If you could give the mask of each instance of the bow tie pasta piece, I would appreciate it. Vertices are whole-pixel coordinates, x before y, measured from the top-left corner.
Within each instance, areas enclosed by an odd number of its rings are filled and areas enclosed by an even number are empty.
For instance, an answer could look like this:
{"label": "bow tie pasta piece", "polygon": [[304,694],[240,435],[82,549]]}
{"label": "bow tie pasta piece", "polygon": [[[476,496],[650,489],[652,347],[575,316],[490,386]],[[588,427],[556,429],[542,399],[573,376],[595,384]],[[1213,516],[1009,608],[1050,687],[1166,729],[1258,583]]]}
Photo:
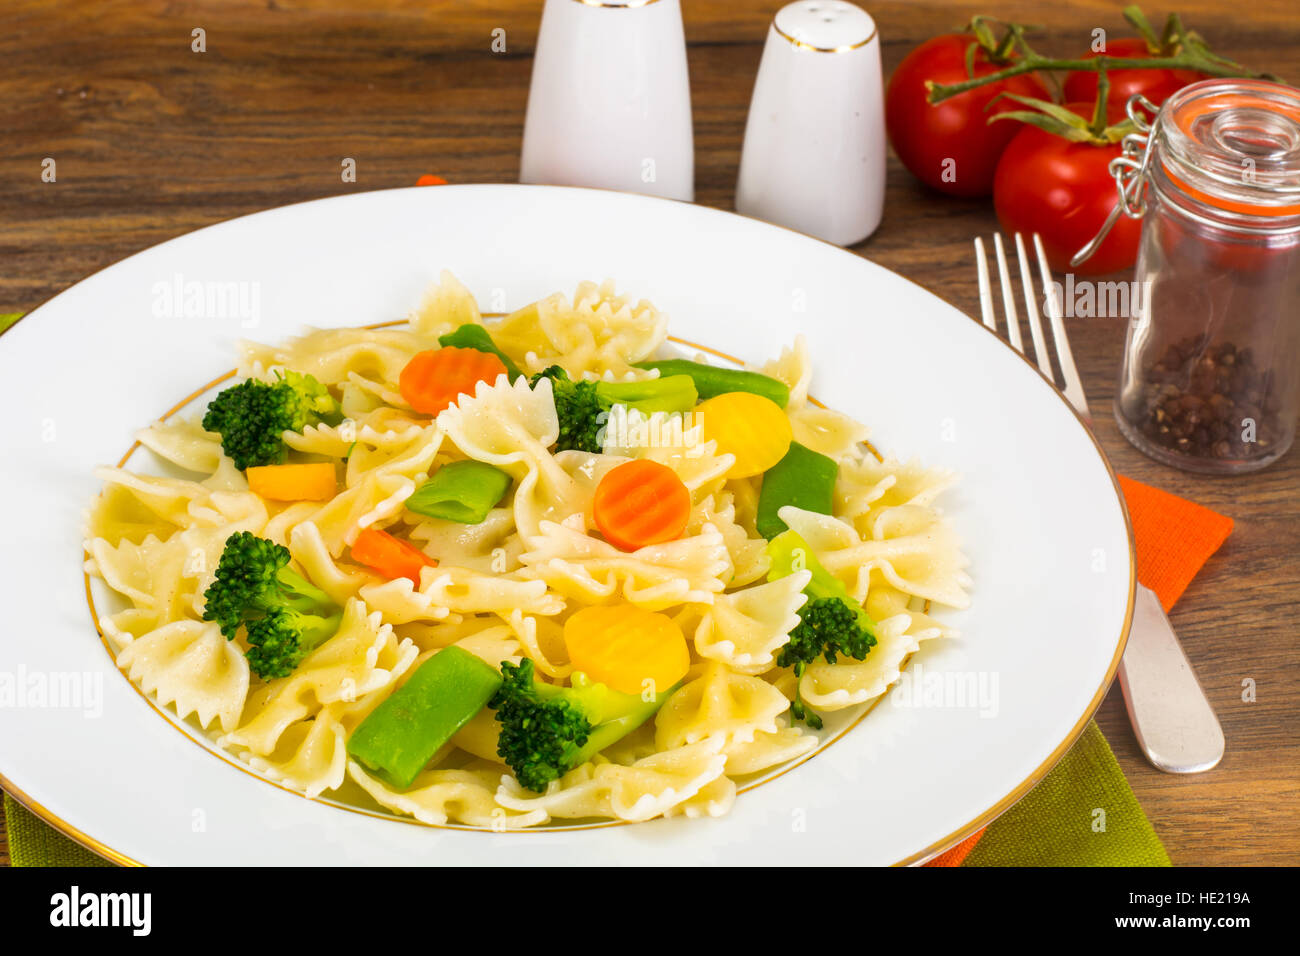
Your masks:
{"label": "bow tie pasta piece", "polygon": [[876,582],[870,589],[865,607],[872,619],[878,621],[900,614],[908,614],[912,622],[907,631],[921,641],[938,637],[955,638],[960,636],[960,631],[950,625],[913,608],[915,604],[922,603],[908,594],[890,586]]}
{"label": "bow tie pasta piece", "polygon": [[428,577],[422,589],[437,605],[449,607],[455,613],[495,613],[505,616],[516,610],[526,614],[549,615],[557,614],[564,609],[564,602],[558,596],[547,593],[546,588],[537,581],[516,579],[502,575],[484,574],[466,569],[447,567],[427,572]]}
{"label": "bow tie pasta piece", "polygon": [[366,377],[355,372],[349,372],[347,384],[343,387],[353,389],[353,395],[365,394],[374,405],[387,406],[404,414],[414,414],[413,410],[402,395],[398,386],[390,386],[380,381]]}
{"label": "bow tie pasta piece", "polygon": [[106,485],[87,516],[87,539],[101,538],[114,546],[125,540],[139,542],[150,536],[165,540],[178,530],[198,526],[217,528],[235,524],[248,529],[260,528],[268,520],[265,503],[246,490],[217,490],[195,482],[158,476],[138,475],[115,468],[99,468],[95,473]]}
{"label": "bow tie pasta piece", "polygon": [[932,507],[937,498],[957,481],[956,473],[947,469],[928,469],[915,460],[904,463],[892,458],[879,461],[872,456],[865,456],[855,462],[842,462],[835,492],[835,514],[854,525],[863,535],[867,533],[883,510],[907,505]]}
{"label": "bow tie pasta piece", "polygon": [[292,675],[270,681],[250,695],[241,726],[218,741],[222,747],[247,749],[261,756],[273,754],[281,736],[292,724],[318,712],[324,706],[338,701],[351,702],[390,685],[411,667],[419,651],[412,642],[397,638],[378,612],[370,613],[361,600],[351,599],[345,607],[342,622],[336,634],[305,657]]}
{"label": "bow tie pasta piece", "polygon": [[162,541],[151,535],[136,545],[125,538],[116,547],[101,537],[86,543],[87,554],[86,572],[101,578],[108,586],[131,602],[135,608],[147,614],[151,629],[183,616],[197,592],[197,582],[187,584],[184,579],[186,553],[177,540]]}
{"label": "bow tie pasta piece", "polygon": [[440,337],[464,325],[482,325],[482,318],[473,295],[449,270],[442,270],[438,280],[427,289],[420,304],[411,314],[408,321],[411,331],[435,342]]}
{"label": "bow tie pasta piece", "polygon": [[567,679],[574,669],[568,660],[562,625],[551,617],[526,615],[517,608],[507,613],[496,612],[508,625],[527,657],[534,661],[536,668],[551,678],[558,680]]}
{"label": "bow tie pasta piece", "polygon": [[237,724],[244,706],[250,683],[249,667],[239,646],[225,639],[216,624],[180,619],[131,641],[117,656],[117,665],[148,694],[153,694],[160,706],[173,705],[180,719],[195,713],[201,726],[206,728],[216,718],[223,730],[230,730]]}
{"label": "bow tie pasta piece", "polygon": [[516,311],[491,328],[493,338],[504,351],[523,360],[520,364],[534,374],[553,364],[560,364],[576,377],[590,375],[597,377],[628,375],[634,363],[646,359],[657,350],[666,338],[668,317],[644,299],[634,305],[629,298],[617,294],[612,281],[607,280],[598,286],[592,282],[582,282],[571,299],[558,293]]}
{"label": "bow tie pasta piece", "polygon": [[793,412],[807,403],[809,386],[812,372],[810,358],[806,339],[800,334],[789,347],[784,348],[778,358],[763,365],[759,371],[786,384],[790,390],[789,400],[786,406],[788,412]]}
{"label": "bow tie pasta piece", "polygon": [[548,449],[557,440],[559,427],[548,379],[541,380],[535,390],[522,378],[512,383],[499,379],[496,383],[478,382],[473,395],[463,397],[439,415],[437,420],[451,442],[468,457],[507,469],[511,466],[531,467],[544,456],[550,457]]}
{"label": "bow tie pasta piece", "polygon": [[710,604],[726,585],[722,578],[731,565],[721,533],[709,523],[692,537],[624,552],[573,527],[543,520],[537,539],[521,558],[525,566],[521,575],[544,582],[550,589],[565,597],[586,604],[604,604],[619,596],[642,609],[656,611],[684,603]]}
{"label": "bow tie pasta piece", "polygon": [[789,413],[794,440],[808,448],[838,461],[855,458],[860,454],[860,443],[868,440],[870,429],[843,413],[807,403]]}
{"label": "bow tie pasta piece", "polygon": [[723,774],[726,758],[721,751],[723,737],[715,736],[695,744],[657,753],[626,766],[597,760],[571,770],[540,795],[524,790],[512,776],[503,777],[495,798],[501,806],[519,812],[544,811],[546,817],[567,819],[599,817],[638,822],[661,816],[693,797]]}
{"label": "bow tie pasta piece", "polygon": [[387,525],[403,514],[405,501],[424,478],[436,457],[443,435],[437,427],[423,429],[415,441],[399,451],[369,459],[369,468],[349,459],[347,489],[322,506],[312,517],[331,555],[338,558],[364,528]]}
{"label": "bow tie pasta piece", "polygon": [[[562,518],[584,511],[583,488],[550,451],[560,432],[548,379],[542,379],[534,390],[523,377],[510,384],[502,377],[494,386],[480,381],[473,396],[464,396],[436,419],[452,444],[469,458],[495,466],[510,474],[516,483],[513,501],[514,518],[520,535],[526,540],[538,534],[538,524],[547,516]],[[584,459],[565,459],[575,463]]]}
{"label": "bow tie pasta piece", "polygon": [[812,752],[817,748],[819,741],[816,735],[805,732],[801,726],[789,726],[787,717],[778,717],[778,728],[774,731],[759,730],[750,741],[731,741],[723,750],[727,758],[726,773],[733,778],[749,776],[789,762]]}
{"label": "bow tie pasta piece", "polygon": [[436,339],[405,329],[394,328],[382,329],[346,328],[314,330],[278,346],[271,346],[245,341],[239,343],[241,377],[264,378],[277,369],[288,369],[310,375],[324,386],[340,386],[351,381],[352,373],[396,391],[401,371],[416,353],[438,346]]}
{"label": "bow tie pasta piece", "polygon": [[417,591],[408,579],[395,579],[379,584],[369,584],[361,588],[360,595],[370,606],[382,611],[386,619],[396,624],[447,619],[450,613],[461,614],[498,613],[505,616],[516,610],[529,614],[554,615],[564,609],[564,601],[549,593],[544,582],[503,575],[485,574],[462,568],[440,567],[424,572],[423,586]]}
{"label": "bow tie pasta piece", "polygon": [[728,491],[707,497],[697,505],[687,529],[687,535],[697,535],[705,524],[710,524],[721,532],[731,566],[730,573],[723,575],[729,589],[739,588],[751,584],[764,576],[771,564],[764,539],[752,535],[738,523],[734,495]]}
{"label": "bow tie pasta piece", "polygon": [[136,439],[160,457],[188,471],[209,475],[216,471],[221,463],[223,455],[220,434],[204,430],[198,419],[174,419],[169,421],[155,423],[137,432]]}
{"label": "bow tie pasta piece", "polygon": [[[292,502],[283,507],[270,517],[258,536],[288,548],[292,532],[301,524],[309,522],[321,507],[321,503],[314,501]],[[322,546],[328,555],[328,549],[322,542]],[[315,533],[319,538],[319,529]],[[280,505],[284,503],[274,503]]]}
{"label": "bow tie pasta piece", "polygon": [[779,729],[778,718],[789,710],[790,703],[776,687],[761,678],[736,673],[717,661],[706,664],[701,675],[686,684],[670,697],[655,717],[655,745],[661,752],[715,737],[722,738],[724,748],[734,743],[749,743],[760,732],[774,733]]}
{"label": "bow tie pasta piece", "polygon": [[426,554],[437,555],[440,565],[464,568],[484,573],[504,574],[519,569],[519,557],[523,550],[523,543],[515,532],[513,505],[490,510],[484,520],[476,525],[434,518],[423,519],[409,532],[409,538],[420,545]]}
{"label": "bow tie pasta piece", "polygon": [[392,688],[382,688],[355,702],[339,701],[326,705],[312,717],[290,724],[278,738],[273,752],[264,756],[248,750],[238,750],[236,754],[254,769],[272,780],[302,792],[311,799],[328,790],[335,790],[344,783],[347,763],[346,739],[365,717],[387,696]]}
{"label": "bow tie pasta piece", "polygon": [[966,590],[972,582],[963,569],[970,563],[961,552],[958,540],[952,528],[932,509],[908,506],[891,509],[881,516],[871,538],[864,540],[853,527],[838,519],[788,506],[779,510],[780,517],[808,543],[824,566],[843,581],[857,600],[864,600],[872,571],[878,571],[890,585],[910,595],[958,608],[968,607],[969,599]]}
{"label": "bow tie pasta piece", "polygon": [[152,476],[136,475],[118,468],[100,467],[93,474],[106,485],[93,504],[87,516],[87,538],[101,538],[114,546],[124,540],[139,542],[150,536],[164,540],[178,529],[191,524],[190,504],[197,499],[206,499],[212,492],[195,482]]}
{"label": "bow tie pasta piece", "polygon": [[381,406],[335,425],[325,424],[307,425],[301,433],[285,432],[282,436],[284,443],[292,449],[301,453],[343,459],[351,456],[359,445],[383,452],[379,460],[383,460],[419,439],[426,425],[413,420],[400,410]]}
{"label": "bow tie pasta piece", "polygon": [[386,476],[396,475],[409,478],[423,478],[438,459],[444,436],[436,425],[424,425],[417,430],[403,432],[404,441],[379,443],[358,442],[352,447],[346,463],[344,485],[352,490],[362,484],[366,478],[379,475]]}
{"label": "bow tie pasta piece", "polygon": [[492,795],[501,774],[499,769],[427,770],[417,778],[411,788],[399,792],[367,773],[356,761],[349,761],[348,773],[380,806],[413,817],[423,823],[436,826],[454,822],[491,829],[502,830],[533,826],[546,822],[547,816],[543,809],[515,811],[498,804]]}
{"label": "bow tie pasta piece", "polygon": [[451,619],[449,608],[435,604],[432,597],[416,589],[411,581],[405,578],[397,578],[380,583],[369,582],[360,589],[359,595],[369,607],[382,614],[385,620],[395,625],[402,625],[417,622],[437,622]]}
{"label": "bow tie pasta piece", "polygon": [[669,808],[665,813],[665,817],[683,816],[689,819],[714,818],[726,815],[734,804],[737,794],[736,784],[729,776],[720,776],[704,786],[693,796]]}
{"label": "bow tie pasta piece", "polygon": [[701,657],[723,663],[738,673],[754,675],[766,672],[775,665],[775,654],[788,640],[788,635],[800,622],[798,611],[807,601],[804,589],[811,579],[811,572],[803,569],[771,582],[718,596],[703,617],[694,635],[695,648]]}
{"label": "bow tie pasta piece", "polygon": [[114,653],[121,650],[134,640],[161,626],[156,613],[148,609],[129,607],[107,615],[100,615],[99,622],[101,632],[109,641]]}

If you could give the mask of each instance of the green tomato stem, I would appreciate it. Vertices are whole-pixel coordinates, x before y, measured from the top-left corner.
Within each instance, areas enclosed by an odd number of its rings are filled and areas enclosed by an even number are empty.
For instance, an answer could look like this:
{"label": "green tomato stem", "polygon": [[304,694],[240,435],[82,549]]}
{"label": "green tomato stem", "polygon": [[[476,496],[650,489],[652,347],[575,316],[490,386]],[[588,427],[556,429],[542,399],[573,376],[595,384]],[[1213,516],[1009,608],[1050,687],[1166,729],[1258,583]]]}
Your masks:
{"label": "green tomato stem", "polygon": [[1100,61],[1105,60],[1104,69],[1185,69],[1216,77],[1262,78],[1282,82],[1275,75],[1252,72],[1239,64],[1216,57],[1212,59],[1197,52],[1186,51],[1174,56],[1147,59],[1102,57],[1085,59],[1056,59],[1030,54],[1017,61],[1015,65],[991,74],[951,84],[926,83],[928,103],[935,105],[973,89],[1033,72],[1048,71],[1100,71],[1104,68]]}

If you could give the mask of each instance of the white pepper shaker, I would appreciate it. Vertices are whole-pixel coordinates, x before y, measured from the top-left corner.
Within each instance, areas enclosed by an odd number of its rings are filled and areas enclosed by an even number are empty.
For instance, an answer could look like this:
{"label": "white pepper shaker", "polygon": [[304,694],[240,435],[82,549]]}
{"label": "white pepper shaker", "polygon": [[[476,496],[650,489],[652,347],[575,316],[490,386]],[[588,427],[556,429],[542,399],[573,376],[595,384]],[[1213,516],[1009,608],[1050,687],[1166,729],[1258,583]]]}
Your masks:
{"label": "white pepper shaker", "polygon": [[841,0],[799,0],[780,9],[769,30],[749,110],[737,188],[736,207],[740,213],[788,227],[839,245],[850,245],[868,237],[878,227],[883,210],[886,146],[879,36],[873,19],[861,8]]}
{"label": "white pepper shaker", "polygon": [[520,182],[607,188],[691,201],[694,197],[693,134],[685,40],[679,0],[546,0],[539,32],[526,113]]}

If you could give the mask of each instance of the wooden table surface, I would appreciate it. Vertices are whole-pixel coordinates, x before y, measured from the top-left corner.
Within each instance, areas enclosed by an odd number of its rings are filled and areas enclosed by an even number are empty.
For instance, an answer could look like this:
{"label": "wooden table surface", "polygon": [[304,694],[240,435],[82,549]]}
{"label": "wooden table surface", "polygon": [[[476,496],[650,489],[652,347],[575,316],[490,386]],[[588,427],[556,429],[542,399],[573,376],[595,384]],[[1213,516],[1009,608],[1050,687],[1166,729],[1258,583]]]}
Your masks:
{"label": "wooden table surface", "polygon": [[[199,4],[180,0],[5,0],[0,21],[0,313],[29,310],[81,278],[140,249],[205,225],[268,207],[353,191],[411,185],[421,173],[439,173],[453,183],[515,181],[540,0],[226,0]],[[1139,799],[1176,864],[1294,864],[1300,861],[1300,669],[1297,665],[1300,609],[1300,449],[1261,474],[1231,479],[1196,477],[1143,458],[1120,436],[1109,413],[1124,339],[1123,319],[1072,319],[1070,333],[1102,444],[1118,471],[1203,503],[1235,519],[1236,531],[1187,591],[1171,617],[1223,723],[1229,749],[1220,767],[1204,775],[1176,777],[1154,771],[1139,753],[1116,685],[1096,716]],[[746,110],[767,24],[780,0],[684,0],[695,122],[697,202],[731,209]],[[978,312],[969,240],[996,229],[990,202],[947,199],[921,189],[891,155],[885,219],[877,234],[854,250],[932,290],[968,314]],[[1083,50],[1094,27],[1121,34],[1120,2],[891,2],[868,4],[880,27],[886,74],[916,44],[981,12],[1044,25],[1040,47],[1066,56]],[[1300,81],[1300,16],[1294,0],[1184,0],[1178,10],[1225,55]],[[340,159],[357,159],[358,183],[340,183]],[[43,158],[57,161],[57,184],[41,182]],[[505,29],[507,52],[491,52],[492,30]],[[206,30],[206,53],[191,52],[193,29]],[[1247,679],[1258,688],[1253,703],[1242,700]]]}

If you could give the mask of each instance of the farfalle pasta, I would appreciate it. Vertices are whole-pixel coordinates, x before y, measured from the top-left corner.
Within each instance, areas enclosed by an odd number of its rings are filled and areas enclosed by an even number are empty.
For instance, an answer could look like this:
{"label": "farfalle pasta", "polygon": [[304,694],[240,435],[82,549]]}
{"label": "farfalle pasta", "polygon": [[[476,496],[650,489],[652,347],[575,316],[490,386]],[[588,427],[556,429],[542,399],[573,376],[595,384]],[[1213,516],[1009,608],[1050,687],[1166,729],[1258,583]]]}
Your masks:
{"label": "farfalle pasta", "polygon": [[829,713],[869,706],[889,689],[923,642],[957,634],[938,609],[966,607],[971,583],[955,533],[936,503],[955,475],[874,453],[865,425],[810,398],[815,355],[801,337],[769,364],[739,370],[672,353],[666,314],[603,283],[544,298],[502,318],[484,317],[469,290],[445,271],[404,323],[383,328],[310,330],[280,345],[240,343],[237,374],[203,409],[149,425],[136,436],[155,469],[99,468],[103,489],[86,514],[85,568],[115,596],[98,618],[119,667],[141,691],[261,776],[308,796],[363,803],[421,823],[501,830],[588,821],[723,816],[749,784],[818,750]]}

